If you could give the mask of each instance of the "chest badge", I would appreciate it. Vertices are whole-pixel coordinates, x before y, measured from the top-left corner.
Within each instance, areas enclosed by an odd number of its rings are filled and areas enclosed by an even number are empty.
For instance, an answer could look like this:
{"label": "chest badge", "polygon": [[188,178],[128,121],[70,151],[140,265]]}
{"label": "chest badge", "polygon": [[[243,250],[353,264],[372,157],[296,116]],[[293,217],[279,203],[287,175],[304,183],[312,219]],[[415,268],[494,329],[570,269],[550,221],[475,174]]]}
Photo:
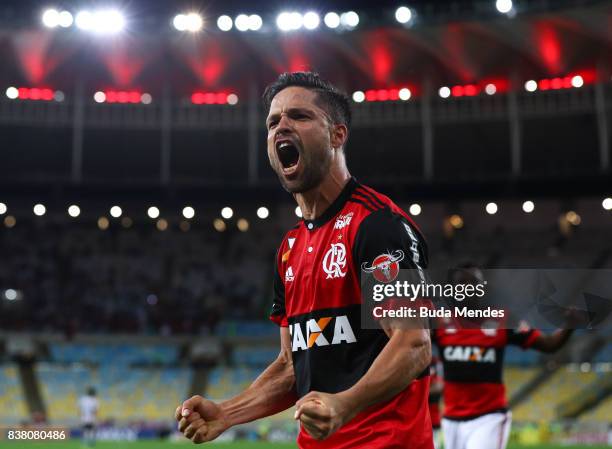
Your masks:
{"label": "chest badge", "polygon": [[333,243],[323,258],[322,266],[325,273],[327,274],[326,279],[341,278],[346,275],[346,249],[344,243]]}
{"label": "chest badge", "polygon": [[334,229],[335,229],[339,230],[344,228],[345,227],[349,226],[354,214],[353,212],[349,212],[348,214],[338,216],[334,225]]}

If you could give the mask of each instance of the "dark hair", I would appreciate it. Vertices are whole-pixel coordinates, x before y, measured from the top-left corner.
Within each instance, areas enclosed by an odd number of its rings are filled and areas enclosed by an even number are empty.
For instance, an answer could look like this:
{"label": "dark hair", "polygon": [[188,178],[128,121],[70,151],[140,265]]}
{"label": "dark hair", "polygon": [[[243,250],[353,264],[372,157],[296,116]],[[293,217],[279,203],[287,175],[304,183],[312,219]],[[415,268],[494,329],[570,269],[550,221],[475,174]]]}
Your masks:
{"label": "dark hair", "polygon": [[303,87],[307,89],[315,91],[320,105],[330,116],[334,122],[343,124],[350,128],[351,120],[351,113],[349,97],[329,82],[323,79],[316,72],[285,72],[280,75],[277,80],[266,87],[263,95],[263,99],[266,109],[269,110],[273,98],[281,91],[288,87],[295,86]]}

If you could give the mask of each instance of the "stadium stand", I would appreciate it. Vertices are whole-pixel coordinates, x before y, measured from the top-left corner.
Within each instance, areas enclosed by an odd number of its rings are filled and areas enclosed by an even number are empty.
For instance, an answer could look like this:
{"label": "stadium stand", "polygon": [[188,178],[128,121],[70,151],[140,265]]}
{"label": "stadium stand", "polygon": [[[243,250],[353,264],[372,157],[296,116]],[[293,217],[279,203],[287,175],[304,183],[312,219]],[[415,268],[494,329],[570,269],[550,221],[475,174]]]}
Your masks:
{"label": "stadium stand", "polygon": [[605,399],[596,406],[584,413],[579,416],[579,420],[582,422],[592,422],[605,424],[609,424],[611,421],[610,411],[612,410],[612,396]]}
{"label": "stadium stand", "polygon": [[566,366],[556,371],[548,381],[543,384],[529,397],[529,401],[523,402],[513,409],[513,418],[518,422],[522,421],[527,422],[552,421],[555,417],[555,407],[575,393],[576,385],[586,385],[596,380],[597,374],[593,372],[583,372],[575,369],[570,366]]}
{"label": "stadium stand", "polygon": [[0,364],[0,423],[8,425],[15,425],[28,420],[29,414],[27,410],[19,377],[18,369],[16,365],[12,363]]}
{"label": "stadium stand", "polygon": [[50,346],[51,361],[38,363],[36,369],[47,410],[47,417],[53,424],[64,423],[74,424],[77,418],[77,402],[88,386],[94,386],[97,390],[101,406],[100,419],[124,422],[143,420],[150,422],[167,421],[168,412],[187,396],[192,379],[192,369],[178,365],[178,349],[176,345],[108,344],[57,343]]}
{"label": "stadium stand", "polygon": [[50,345],[51,358],[56,362],[63,363],[80,363],[84,362],[108,365],[141,364],[172,364],[178,362],[178,348],[174,345],[142,345],[118,344],[107,344],[103,345],[89,344],[60,343]]}

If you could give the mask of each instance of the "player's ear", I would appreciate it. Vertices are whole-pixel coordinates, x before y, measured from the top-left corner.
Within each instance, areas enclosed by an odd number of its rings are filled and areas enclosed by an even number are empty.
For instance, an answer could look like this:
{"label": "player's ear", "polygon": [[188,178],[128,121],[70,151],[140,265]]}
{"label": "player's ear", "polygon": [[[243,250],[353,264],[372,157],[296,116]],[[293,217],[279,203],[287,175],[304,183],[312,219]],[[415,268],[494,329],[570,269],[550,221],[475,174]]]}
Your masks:
{"label": "player's ear", "polygon": [[331,146],[335,149],[339,148],[344,147],[348,137],[348,129],[346,125],[342,124],[333,124],[331,130]]}

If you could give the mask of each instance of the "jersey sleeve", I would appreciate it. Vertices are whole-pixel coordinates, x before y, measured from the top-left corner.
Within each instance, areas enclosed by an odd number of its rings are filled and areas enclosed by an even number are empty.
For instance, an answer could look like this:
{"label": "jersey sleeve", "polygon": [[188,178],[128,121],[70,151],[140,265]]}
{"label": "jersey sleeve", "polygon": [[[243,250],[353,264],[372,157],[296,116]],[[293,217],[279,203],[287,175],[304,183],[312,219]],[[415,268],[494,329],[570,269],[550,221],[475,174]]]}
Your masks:
{"label": "jersey sleeve", "polygon": [[428,259],[426,242],[414,225],[405,217],[392,211],[388,207],[373,212],[362,221],[357,232],[353,245],[353,258],[357,271],[361,276],[362,267],[372,266],[375,259],[382,255],[391,255],[399,258],[399,269],[412,269],[410,277],[412,282],[417,283],[425,280],[425,273],[423,269],[427,268]]}
{"label": "jersey sleeve", "polygon": [[540,330],[529,328],[525,323],[521,323],[517,329],[509,329],[507,338],[508,344],[518,346],[524,349],[527,349],[532,346],[535,341],[541,334]]}
{"label": "jersey sleeve", "polygon": [[271,312],[269,316],[270,320],[282,327],[287,327],[288,323],[286,314],[285,301],[285,287],[278,268],[279,263],[278,252],[274,262],[273,296],[273,300]]}

